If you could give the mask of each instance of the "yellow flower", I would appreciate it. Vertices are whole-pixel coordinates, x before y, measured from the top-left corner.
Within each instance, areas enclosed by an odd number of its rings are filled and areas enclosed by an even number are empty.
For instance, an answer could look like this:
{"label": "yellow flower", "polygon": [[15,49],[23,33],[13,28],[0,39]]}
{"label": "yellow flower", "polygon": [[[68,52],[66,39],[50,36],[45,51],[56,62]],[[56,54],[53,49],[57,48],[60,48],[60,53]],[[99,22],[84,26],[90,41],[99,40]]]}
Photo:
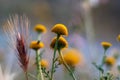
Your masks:
{"label": "yellow flower", "polygon": [[[83,62],[83,56],[80,52],[75,49],[65,49],[67,50],[63,50],[63,57],[65,61],[69,66],[74,67],[78,64]],[[61,59],[59,60],[61,64],[62,63],[63,63]]]}
{"label": "yellow flower", "polygon": [[113,57],[108,57],[105,59],[105,63],[110,66],[114,65],[116,61],[117,60]]}
{"label": "yellow flower", "polygon": [[101,42],[101,44],[106,51],[110,46],[111,48],[112,44],[108,42]]}
{"label": "yellow flower", "polygon": [[37,41],[32,41],[30,44],[30,48],[36,50],[37,50],[44,47],[44,46],[43,42]]}
{"label": "yellow flower", "polygon": [[47,30],[45,26],[41,24],[37,24],[34,28],[35,31],[39,33],[44,32],[44,34]]}
{"label": "yellow flower", "polygon": [[[68,43],[64,37],[63,39],[62,35],[58,40],[58,45],[57,49],[61,49],[66,48],[68,47]],[[54,49],[56,41],[56,37],[54,38],[53,39],[50,45],[51,48]]]}
{"label": "yellow flower", "polygon": [[120,33],[117,38],[117,39],[120,43]]}
{"label": "yellow flower", "polygon": [[43,59],[38,63],[40,64],[42,68],[47,68],[48,66],[48,61],[44,59]]}
{"label": "yellow flower", "polygon": [[66,35],[67,36],[68,35],[68,31],[65,25],[61,24],[56,24],[52,29],[51,31],[59,35]]}

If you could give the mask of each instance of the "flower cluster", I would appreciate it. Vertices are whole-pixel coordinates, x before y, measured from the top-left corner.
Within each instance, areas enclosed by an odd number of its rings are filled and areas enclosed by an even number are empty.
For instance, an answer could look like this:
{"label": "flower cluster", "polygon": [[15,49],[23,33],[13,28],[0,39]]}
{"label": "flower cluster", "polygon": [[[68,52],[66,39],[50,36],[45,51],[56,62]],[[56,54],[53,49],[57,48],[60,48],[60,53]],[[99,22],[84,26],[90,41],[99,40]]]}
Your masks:
{"label": "flower cluster", "polygon": [[[75,71],[78,64],[82,64],[84,60],[84,59],[83,55],[79,52],[79,50],[73,48],[69,48],[68,42],[65,36],[68,36],[68,31],[67,26],[66,26],[63,24],[55,24],[50,31],[56,34],[51,41],[50,46],[49,46],[52,50],[53,52],[51,61],[47,61],[47,59],[44,59],[42,54],[44,54],[45,53],[41,51],[46,47],[42,41],[42,34],[47,32],[47,29],[45,25],[39,24],[35,25],[34,29],[33,30],[37,33],[38,39],[29,42],[28,25],[28,19],[25,17],[19,19],[19,16],[15,16],[15,17],[11,19],[11,17],[7,22],[7,27],[5,27],[5,33],[6,31],[8,36],[9,35],[14,50],[17,55],[17,58],[19,62],[19,64],[25,74],[26,78],[26,80],[29,80],[30,77],[34,79],[35,80],[54,80],[55,78],[55,74],[57,70],[57,68],[61,66],[61,67],[64,66],[63,68],[69,73],[70,77],[74,80],[78,80],[75,74]],[[115,66],[118,60],[118,56],[120,56],[116,54],[114,55],[108,56],[107,52],[110,48],[113,45],[109,42],[104,42],[106,41],[102,42],[101,43],[102,48],[103,46],[104,53],[101,61],[100,64],[93,62],[93,64],[98,71],[99,71],[100,75],[97,80],[115,80],[117,79],[113,74],[109,72],[112,67]],[[35,68],[35,75],[34,75],[30,73],[29,74],[28,67],[30,57],[29,53],[29,49],[32,49],[35,53],[35,62],[34,62],[36,67]],[[117,40],[119,43],[120,41],[120,35],[118,35]],[[120,66],[117,67],[120,68]],[[14,78],[13,76],[12,78]],[[3,77],[2,79],[4,79]],[[23,29],[24,28],[26,29]]]}
{"label": "flower cluster", "polygon": [[[107,56],[107,50],[113,45],[109,42],[101,42],[101,44],[104,49],[104,53],[101,64],[99,65],[95,63],[92,64],[99,70],[99,71],[101,75],[99,78],[101,80],[116,80],[116,78],[111,72],[110,74],[110,69],[114,66],[115,66],[116,63],[119,56],[120,55],[116,54],[112,56]],[[117,39],[119,42],[120,38],[120,35],[118,35]],[[107,73],[104,67],[107,67],[108,68],[108,72]],[[118,79],[119,79],[119,78],[118,77]]]}

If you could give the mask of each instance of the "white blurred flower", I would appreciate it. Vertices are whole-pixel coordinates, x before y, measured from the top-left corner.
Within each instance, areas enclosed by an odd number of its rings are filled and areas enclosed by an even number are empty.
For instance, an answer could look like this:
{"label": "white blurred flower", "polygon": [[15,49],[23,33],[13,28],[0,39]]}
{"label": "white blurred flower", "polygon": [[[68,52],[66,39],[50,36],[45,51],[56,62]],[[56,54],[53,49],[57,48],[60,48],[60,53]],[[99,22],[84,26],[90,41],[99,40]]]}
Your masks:
{"label": "white blurred flower", "polygon": [[[16,73],[15,74],[12,70],[14,66],[13,63],[14,59],[14,55],[9,53],[11,55],[6,55],[6,59],[5,60],[7,61],[3,62],[5,63],[5,67],[2,67],[1,63],[0,66],[0,80],[15,80],[16,75],[17,77],[18,72]],[[10,60],[7,60],[8,58]],[[15,70],[15,69],[14,68],[14,70]]]}
{"label": "white blurred flower", "polygon": [[101,0],[89,0],[90,5],[93,7],[98,6],[100,1]]}
{"label": "white blurred flower", "polygon": [[100,0],[86,0],[81,3],[80,4],[82,8],[86,11],[87,9],[87,11],[91,9],[92,8],[99,6],[100,2]]}
{"label": "white blurred flower", "polygon": [[16,73],[11,73],[10,70],[6,69],[3,69],[6,71],[3,71],[1,65],[0,66],[0,80],[14,80],[14,79],[16,75]]}

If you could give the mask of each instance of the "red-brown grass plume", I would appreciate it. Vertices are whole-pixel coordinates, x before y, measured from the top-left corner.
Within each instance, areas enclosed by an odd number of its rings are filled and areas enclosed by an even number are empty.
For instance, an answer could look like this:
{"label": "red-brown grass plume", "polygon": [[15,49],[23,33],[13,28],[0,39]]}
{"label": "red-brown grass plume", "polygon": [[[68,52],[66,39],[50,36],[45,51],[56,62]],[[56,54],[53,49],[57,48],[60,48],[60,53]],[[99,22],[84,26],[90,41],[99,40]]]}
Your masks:
{"label": "red-brown grass plume", "polygon": [[5,22],[4,27],[3,26],[5,32],[7,35],[9,40],[8,41],[8,42],[11,48],[12,47],[14,49],[19,62],[20,67],[22,68],[25,73],[27,72],[29,60],[29,51],[28,53],[29,45],[28,47],[29,41],[29,34],[28,30],[29,24],[28,18],[26,16],[22,16],[14,15],[15,16],[10,16],[10,18]]}

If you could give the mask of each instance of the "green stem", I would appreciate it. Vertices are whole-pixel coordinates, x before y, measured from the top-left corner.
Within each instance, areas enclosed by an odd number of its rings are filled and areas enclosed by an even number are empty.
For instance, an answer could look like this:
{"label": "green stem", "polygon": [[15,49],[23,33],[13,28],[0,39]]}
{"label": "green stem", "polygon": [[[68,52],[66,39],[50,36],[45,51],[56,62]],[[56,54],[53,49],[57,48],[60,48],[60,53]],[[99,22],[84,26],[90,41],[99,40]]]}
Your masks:
{"label": "green stem", "polygon": [[104,54],[102,60],[102,62],[100,67],[103,67],[105,59],[106,59],[106,50],[104,50]]}
{"label": "green stem", "polygon": [[57,38],[55,44],[54,52],[53,56],[52,63],[51,75],[51,79],[49,80],[53,80],[54,69],[55,65],[55,61],[56,53],[58,44],[58,40],[60,36],[61,35],[57,35]]}
{"label": "green stem", "polygon": [[49,80],[51,79],[48,72],[47,73],[45,68],[42,69],[43,72]]}
{"label": "green stem", "polygon": [[[104,64],[106,57],[106,50],[105,48],[104,53],[102,60],[100,67],[102,68]],[[100,79],[101,78],[103,78],[104,71],[102,72],[101,73]]]}
{"label": "green stem", "polygon": [[37,80],[37,78],[33,75],[29,73],[28,72],[28,76],[29,76],[34,79]]}
{"label": "green stem", "polygon": [[26,70],[25,74],[26,80],[28,80],[28,74]]}
{"label": "green stem", "polygon": [[38,40],[41,41],[41,33],[39,33],[38,36]]}
{"label": "green stem", "polygon": [[65,61],[63,55],[60,50],[59,48],[58,50],[59,54],[62,60],[65,67],[70,73],[73,79],[73,80],[77,80],[72,70]]}
{"label": "green stem", "polygon": [[[41,60],[39,56],[39,50],[36,50],[36,59],[37,71],[37,80],[43,80],[44,80],[43,73],[42,75],[41,65],[39,65],[39,61]],[[40,78],[41,78],[42,79],[40,79]]]}

